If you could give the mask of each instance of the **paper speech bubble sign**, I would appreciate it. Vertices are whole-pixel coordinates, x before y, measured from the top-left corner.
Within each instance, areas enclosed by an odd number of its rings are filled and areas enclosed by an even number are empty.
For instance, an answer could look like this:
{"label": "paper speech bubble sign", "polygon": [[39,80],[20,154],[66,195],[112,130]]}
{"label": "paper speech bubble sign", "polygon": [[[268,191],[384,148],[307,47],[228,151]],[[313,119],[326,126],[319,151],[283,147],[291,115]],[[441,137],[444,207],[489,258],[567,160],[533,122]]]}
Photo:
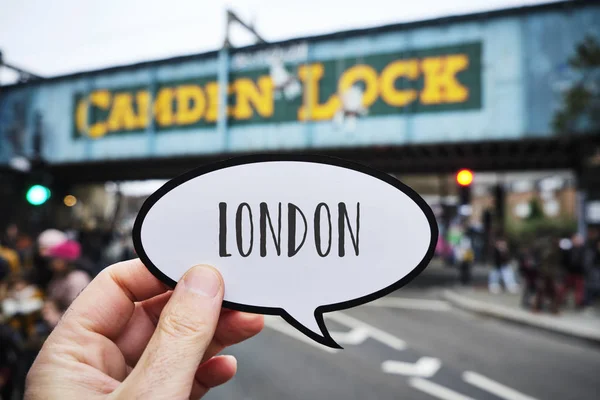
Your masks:
{"label": "paper speech bubble sign", "polygon": [[160,280],[173,287],[189,268],[198,264],[209,264],[221,271],[225,284],[224,307],[242,311],[279,315],[300,331],[319,343],[338,348],[325,327],[323,313],[353,307],[379,298],[406,284],[425,268],[433,255],[438,236],[438,228],[432,211],[422,198],[410,188],[389,175],[358,164],[334,158],[319,156],[256,155],[236,158],[195,169],[169,181],[146,200],[137,217],[133,231],[134,248],[145,265]]}

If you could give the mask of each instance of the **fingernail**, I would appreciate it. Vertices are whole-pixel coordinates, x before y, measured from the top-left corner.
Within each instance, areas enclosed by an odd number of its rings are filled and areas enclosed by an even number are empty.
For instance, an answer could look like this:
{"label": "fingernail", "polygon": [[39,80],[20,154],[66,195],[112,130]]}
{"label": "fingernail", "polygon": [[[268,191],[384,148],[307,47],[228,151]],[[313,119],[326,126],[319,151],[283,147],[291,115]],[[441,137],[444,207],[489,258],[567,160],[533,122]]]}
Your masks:
{"label": "fingernail", "polygon": [[218,294],[221,283],[221,281],[216,272],[213,268],[204,266],[198,266],[190,270],[184,277],[184,285],[186,289],[203,296],[208,297],[214,297]]}
{"label": "fingernail", "polygon": [[234,356],[230,355],[225,355],[221,357],[223,357],[228,359],[235,367],[237,370],[237,360]]}

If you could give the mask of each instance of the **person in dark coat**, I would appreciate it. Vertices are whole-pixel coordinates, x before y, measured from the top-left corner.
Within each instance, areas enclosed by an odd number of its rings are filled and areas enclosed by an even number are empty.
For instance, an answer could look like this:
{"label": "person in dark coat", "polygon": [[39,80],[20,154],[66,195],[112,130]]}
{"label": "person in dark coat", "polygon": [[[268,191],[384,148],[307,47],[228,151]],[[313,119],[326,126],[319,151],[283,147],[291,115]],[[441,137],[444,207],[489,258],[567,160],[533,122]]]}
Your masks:
{"label": "person in dark coat", "polygon": [[19,230],[17,225],[11,222],[7,227],[1,239],[5,246],[13,250],[17,250],[17,244],[19,237]]}
{"label": "person in dark coat", "polygon": [[523,280],[524,284],[521,303],[524,308],[529,308],[533,297],[536,295],[537,287],[536,288],[539,273],[538,268],[539,264],[538,255],[532,245],[526,245],[521,251],[518,258],[519,272]]}
{"label": "person in dark coat", "polygon": [[575,303],[577,307],[582,307],[584,303],[585,291],[585,287],[586,255],[587,251],[583,236],[579,234],[575,234],[572,238],[572,246],[568,253],[566,264],[566,274],[563,286],[561,292],[561,301],[564,301],[570,290],[574,291]]}
{"label": "person in dark coat", "polygon": [[584,306],[592,306],[600,296],[600,240],[598,236],[598,232],[596,230],[592,230],[589,235],[586,245],[586,256],[585,287],[585,295]]}
{"label": "person in dark coat", "polygon": [[541,311],[546,300],[550,301],[551,312],[556,314],[559,312],[560,296],[558,288],[558,279],[561,272],[561,252],[557,239],[548,237],[540,240],[539,245],[539,276],[537,286],[537,291],[535,300],[534,311]]}
{"label": "person in dark coat", "polygon": [[514,274],[510,264],[511,260],[511,253],[507,241],[501,237],[495,241],[493,252],[494,264],[492,271],[490,270],[488,287],[490,292],[495,294],[500,292],[500,282],[501,278],[504,286],[509,292],[514,293],[518,292],[518,286],[515,281]]}

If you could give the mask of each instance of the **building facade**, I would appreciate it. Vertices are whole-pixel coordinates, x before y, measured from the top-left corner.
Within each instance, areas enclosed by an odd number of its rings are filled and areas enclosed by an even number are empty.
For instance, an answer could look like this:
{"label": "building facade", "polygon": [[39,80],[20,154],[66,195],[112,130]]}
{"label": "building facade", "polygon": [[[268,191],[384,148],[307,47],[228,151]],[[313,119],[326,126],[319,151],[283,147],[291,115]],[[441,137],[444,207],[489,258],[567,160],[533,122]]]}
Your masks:
{"label": "building facade", "polygon": [[594,1],[570,1],[550,4],[372,28],[233,49],[74,74],[0,88],[0,165],[7,165],[15,156],[32,156],[39,136],[42,157],[51,164],[78,163],[118,160],[166,158],[263,151],[300,151],[335,148],[371,149],[383,146],[400,146],[434,143],[472,143],[484,141],[555,137],[551,121],[562,100],[562,93],[578,75],[567,62],[585,36],[600,38],[600,4]]}

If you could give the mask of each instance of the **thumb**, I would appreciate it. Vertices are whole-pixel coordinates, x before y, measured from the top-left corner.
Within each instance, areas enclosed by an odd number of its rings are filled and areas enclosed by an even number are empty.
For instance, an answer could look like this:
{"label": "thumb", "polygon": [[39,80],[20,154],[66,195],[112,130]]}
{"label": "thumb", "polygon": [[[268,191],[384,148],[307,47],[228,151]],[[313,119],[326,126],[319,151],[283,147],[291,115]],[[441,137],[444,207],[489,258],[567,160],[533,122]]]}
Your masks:
{"label": "thumb", "polygon": [[189,270],[178,283],[169,301],[163,310],[155,331],[136,366],[118,390],[124,394],[123,398],[165,398],[172,399],[189,397],[194,380],[195,373],[214,334],[220,313],[224,290],[222,278],[214,268],[206,266],[196,266]]}

